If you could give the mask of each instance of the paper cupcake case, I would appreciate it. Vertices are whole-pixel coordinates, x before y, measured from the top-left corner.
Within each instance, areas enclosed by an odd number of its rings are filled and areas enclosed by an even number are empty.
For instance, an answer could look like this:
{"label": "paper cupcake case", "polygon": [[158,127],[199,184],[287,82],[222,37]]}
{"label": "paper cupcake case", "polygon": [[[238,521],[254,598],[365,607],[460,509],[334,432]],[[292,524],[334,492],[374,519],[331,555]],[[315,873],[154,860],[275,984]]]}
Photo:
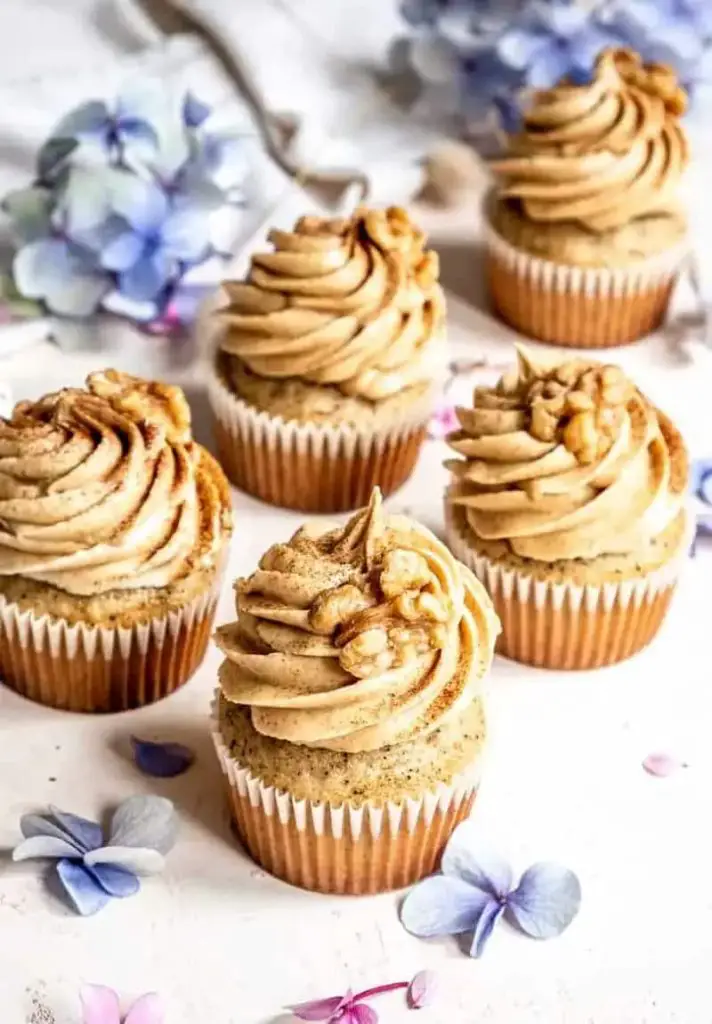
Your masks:
{"label": "paper cupcake case", "polygon": [[432,410],[432,398],[417,408],[407,422],[375,431],[359,430],[353,427],[296,423],[255,409],[230,392],[213,372],[209,382],[209,395],[215,418],[215,428],[219,459],[228,476],[237,487],[270,504],[308,512],[335,512],[351,510],[367,504],[373,487],[378,485],[386,495],[398,489],[410,476],[414,468]]}
{"label": "paper cupcake case", "polygon": [[472,550],[463,536],[448,505],[446,513],[447,541],[454,554],[472,570],[488,590],[503,626],[496,649],[499,654],[522,663],[544,668],[567,670],[591,669],[613,664],[628,658],[648,645],[657,633],[666,615],[687,551],[687,543],[683,544],[679,555],[666,565],[640,578],[597,586],[542,581],[501,566]]}
{"label": "paper cupcake case", "polygon": [[178,689],[189,679],[204,657],[212,626],[218,595],[216,586],[181,609],[166,616],[128,627],[107,627],[72,624],[45,615],[37,616],[0,597],[0,676],[4,683],[28,699],[56,708],[76,712],[115,712],[140,707],[157,701]]}
{"label": "paper cupcake case", "polygon": [[216,702],[213,706],[213,738],[227,786],[230,809],[238,837],[252,858],[268,872],[295,886],[323,893],[357,895],[374,894],[404,887],[436,871],[445,845],[456,826],[470,815],[479,784],[479,768],[458,777],[449,785],[442,784],[421,798],[378,805],[372,803],[332,805],[294,798],[255,777],[232,757],[220,731]]}
{"label": "paper cupcake case", "polygon": [[523,334],[558,345],[594,348],[606,348],[631,342],[656,329],[664,319],[674,284],[688,256],[688,245],[677,245],[666,252],[624,268],[582,268],[549,261],[518,250],[503,239],[489,224],[485,228],[487,278],[493,305],[504,321]]}

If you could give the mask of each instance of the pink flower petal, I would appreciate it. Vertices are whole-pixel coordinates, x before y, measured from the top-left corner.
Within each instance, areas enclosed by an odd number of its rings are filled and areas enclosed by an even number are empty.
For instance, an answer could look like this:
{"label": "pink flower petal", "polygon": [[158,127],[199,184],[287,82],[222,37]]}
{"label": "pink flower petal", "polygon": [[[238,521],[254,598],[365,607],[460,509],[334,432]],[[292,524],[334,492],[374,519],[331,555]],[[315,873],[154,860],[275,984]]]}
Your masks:
{"label": "pink flower petal", "polygon": [[350,992],[345,996],[337,996],[314,1000],[289,1007],[294,1016],[305,1021],[327,1021],[350,1000]]}
{"label": "pink flower petal", "polygon": [[655,752],[650,754],[643,760],[642,765],[646,772],[657,777],[668,777],[687,765],[678,758],[676,756],[662,752]]}
{"label": "pink flower petal", "polygon": [[83,1010],[83,1016],[84,1024],[120,1024],[120,1011],[118,995],[112,990],[104,986],[88,985],[82,988],[80,994]]}
{"label": "pink flower petal", "polygon": [[163,1024],[164,1018],[164,1013],[157,993],[147,993],[139,998],[133,1005],[129,1011],[125,1019],[124,1024]]}
{"label": "pink flower petal", "polygon": [[432,971],[425,970],[417,973],[410,982],[407,992],[407,1001],[410,1008],[414,1009],[418,1009],[431,1004],[435,999],[437,987],[437,975]]}

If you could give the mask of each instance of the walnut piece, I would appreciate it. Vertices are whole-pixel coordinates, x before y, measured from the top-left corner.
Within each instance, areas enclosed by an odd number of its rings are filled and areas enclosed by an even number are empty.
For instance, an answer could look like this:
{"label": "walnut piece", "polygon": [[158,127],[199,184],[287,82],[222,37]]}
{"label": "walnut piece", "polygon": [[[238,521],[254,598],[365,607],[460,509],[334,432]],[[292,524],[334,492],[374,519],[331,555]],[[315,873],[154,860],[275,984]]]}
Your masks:
{"label": "walnut piece", "polygon": [[379,585],[385,596],[390,599],[394,598],[410,590],[420,590],[431,581],[431,575],[426,559],[415,551],[399,548],[386,551],[383,560],[379,578]]}
{"label": "walnut piece", "polygon": [[442,648],[447,640],[447,628],[439,623],[433,627],[420,625],[404,626],[391,619],[358,633],[346,642],[340,650],[339,659],[340,666],[356,677],[363,679],[397,668],[419,657]]}
{"label": "walnut piece", "polygon": [[373,606],[375,599],[372,594],[362,590],[354,584],[345,584],[337,588],[322,592],[312,604],[309,614],[309,626],[317,634],[327,636],[361,612]]}

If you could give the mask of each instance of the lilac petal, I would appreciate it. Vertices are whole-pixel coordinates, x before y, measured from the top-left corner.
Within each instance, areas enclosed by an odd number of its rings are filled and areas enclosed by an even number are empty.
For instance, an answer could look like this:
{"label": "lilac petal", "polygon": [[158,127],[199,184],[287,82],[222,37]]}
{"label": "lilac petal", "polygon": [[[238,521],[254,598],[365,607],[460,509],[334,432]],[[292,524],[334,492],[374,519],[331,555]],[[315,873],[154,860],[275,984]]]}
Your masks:
{"label": "lilac petal", "polygon": [[503,903],[491,898],[480,916],[474,931],[469,955],[474,958],[480,958],[491,935],[495,925],[504,911],[505,907]]}
{"label": "lilac petal", "polygon": [[438,983],[437,975],[433,971],[425,970],[417,973],[410,982],[407,992],[407,1001],[410,1008],[415,1009],[419,1009],[431,1004],[435,999],[437,995]]}
{"label": "lilac petal", "polygon": [[375,1009],[364,1003],[355,1003],[347,1009],[343,1019],[345,1024],[374,1024],[378,1024],[378,1015]]}
{"label": "lilac petal", "polygon": [[156,850],[165,854],[171,849],[175,842],[177,833],[177,817],[171,800],[156,796],[139,796],[127,798],[117,809],[112,819],[109,844],[113,846],[142,847]]}
{"label": "lilac petal", "polygon": [[209,221],[201,211],[184,208],[179,208],[171,213],[164,223],[161,232],[162,246],[167,255],[180,261],[193,263],[201,260],[205,256],[209,241]]}
{"label": "lilac petal", "polygon": [[446,848],[442,861],[441,870],[446,875],[459,878],[489,895],[500,897],[507,894],[511,888],[513,880],[511,867],[486,843],[479,828],[470,821],[464,821],[454,832]]}
{"label": "lilac petal", "polygon": [[129,299],[140,302],[148,302],[155,301],[169,282],[173,267],[170,261],[159,252],[152,255],[142,257],[130,268],[119,275],[118,281],[119,291]]}
{"label": "lilac petal", "polygon": [[301,1020],[308,1021],[327,1021],[344,1006],[344,996],[335,996],[322,999],[310,1001],[294,1005],[289,1007],[290,1012],[296,1017]]}
{"label": "lilac petal", "polygon": [[16,862],[37,858],[71,858],[76,856],[78,851],[67,839],[46,835],[38,835],[24,840],[15,847],[12,853],[12,859]]}
{"label": "lilac petal", "polygon": [[125,1018],[124,1024],[163,1024],[164,1018],[164,1013],[159,996],[155,993],[147,993],[139,998],[132,1006]]}
{"label": "lilac petal", "polygon": [[542,862],[533,865],[524,873],[517,887],[507,898],[507,916],[515,922],[521,930],[532,937],[545,939],[557,936],[567,928],[579,911],[581,899],[581,887],[577,876],[569,869],[554,863]]}
{"label": "lilac petal", "polygon": [[102,266],[112,271],[121,272],[126,270],[133,266],[143,253],[145,243],[143,238],[129,230],[125,230],[103,247],[100,256]]}
{"label": "lilac petal", "polygon": [[79,862],[67,859],[57,862],[57,874],[64,889],[75,910],[83,916],[89,916],[94,914],[104,907],[109,901],[110,897],[103,887],[99,885],[91,873]]}
{"label": "lilac petal", "polygon": [[547,44],[545,36],[516,28],[504,32],[496,44],[496,51],[502,61],[506,64],[518,70],[523,70],[528,67]]}
{"label": "lilac petal", "polygon": [[53,819],[66,834],[85,851],[99,848],[103,842],[103,835],[101,827],[98,823],[58,809],[50,805],[50,811]]}
{"label": "lilac petal", "polygon": [[138,847],[107,846],[84,855],[84,866],[91,867],[98,865],[109,865],[120,868],[138,876],[144,876],[160,873],[165,868],[165,857],[156,850]]}
{"label": "lilac petal", "polygon": [[416,885],[406,897],[401,908],[401,920],[406,930],[419,937],[427,938],[435,936],[457,934],[474,929],[481,914],[491,900],[491,896],[460,879],[442,875],[429,878]]}
{"label": "lilac petal", "polygon": [[92,985],[86,985],[81,990],[80,995],[83,1011],[83,1024],[120,1024],[120,1008],[118,995],[112,990],[104,986]]}
{"label": "lilac petal", "polygon": [[110,864],[96,864],[90,867],[85,860],[84,869],[92,878],[101,889],[111,897],[122,898],[134,895],[140,890],[140,881],[132,872]]}
{"label": "lilac petal", "polygon": [[210,116],[211,108],[196,97],[194,96],[192,92],[188,91],[185,96],[182,110],[182,114],[185,125],[190,128],[194,128],[198,127]]}
{"label": "lilac petal", "polygon": [[662,752],[656,752],[648,755],[642,763],[643,767],[648,774],[658,777],[667,777],[673,774],[682,768],[686,767],[685,763],[673,755]]}
{"label": "lilac petal", "polygon": [[134,760],[138,768],[147,775],[160,778],[174,777],[183,773],[191,767],[195,760],[195,754],[188,746],[175,742],[156,742],[140,739],[135,736],[131,737]]}

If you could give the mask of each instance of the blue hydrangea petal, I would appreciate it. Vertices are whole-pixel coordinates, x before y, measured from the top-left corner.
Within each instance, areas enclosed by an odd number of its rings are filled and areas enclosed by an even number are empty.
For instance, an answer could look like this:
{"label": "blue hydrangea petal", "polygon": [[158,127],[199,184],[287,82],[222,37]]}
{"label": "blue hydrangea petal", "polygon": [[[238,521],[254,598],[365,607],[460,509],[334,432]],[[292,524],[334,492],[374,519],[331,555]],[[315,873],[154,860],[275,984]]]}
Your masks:
{"label": "blue hydrangea petal", "polygon": [[35,813],[23,815],[20,820],[20,828],[23,836],[27,839],[42,836],[50,837],[68,842],[78,854],[85,852],[79,844],[70,836],[48,815],[36,814]]}
{"label": "blue hydrangea petal", "polygon": [[589,27],[586,31],[579,33],[570,41],[569,50],[569,67],[579,72],[590,72],[600,52],[608,46],[614,45],[615,41],[609,36],[593,27]]}
{"label": "blue hydrangea petal", "polygon": [[98,823],[92,821],[68,812],[64,812],[53,806],[49,806],[51,814],[55,821],[73,841],[80,845],[83,850],[87,851],[98,848],[103,844],[103,835],[101,827]]}
{"label": "blue hydrangea petal", "polygon": [[441,868],[444,874],[460,879],[477,888],[490,896],[501,897],[507,894],[512,887],[513,877],[511,867],[490,846],[485,840],[477,826],[472,821],[464,821],[454,832],[443,855]]}
{"label": "blue hydrangea petal", "polygon": [[177,818],[174,806],[170,800],[152,795],[137,795],[127,799],[118,807],[112,818],[109,843],[116,846],[143,847],[157,850],[162,853],[167,853],[174,845],[177,834]]}
{"label": "blue hydrangea petal", "polygon": [[401,921],[406,930],[419,937],[427,938],[435,936],[457,934],[474,930],[480,917],[491,901],[492,897],[458,878],[441,875],[426,879],[415,886],[405,898],[401,908]]}
{"label": "blue hydrangea petal", "polygon": [[93,315],[99,306],[102,298],[110,287],[110,281],[105,275],[97,274],[75,274],[59,280],[47,293],[44,298],[47,306],[52,312],[62,316],[83,318]]}
{"label": "blue hydrangea petal", "polygon": [[571,72],[574,66],[569,48],[552,43],[541,51],[524,72],[528,86],[535,88],[549,88]]}
{"label": "blue hydrangea petal", "polygon": [[109,902],[110,896],[83,865],[76,861],[67,859],[59,861],[56,867],[58,876],[65,892],[75,910],[83,916],[89,916],[98,912]]}
{"label": "blue hydrangea petal", "polygon": [[160,304],[152,300],[141,301],[131,299],[116,289],[110,289],[103,297],[101,301],[101,307],[112,314],[142,323],[148,323],[156,319],[160,312]]}
{"label": "blue hydrangea petal", "polygon": [[138,876],[157,874],[164,870],[165,864],[165,857],[156,850],[139,847],[107,846],[91,852],[84,856],[84,866],[91,867],[98,865],[110,865],[121,868]]}
{"label": "blue hydrangea petal", "polygon": [[36,160],[37,177],[40,181],[51,185],[61,180],[67,164],[68,159],[77,147],[78,143],[75,139],[65,138],[49,138],[39,149]]}
{"label": "blue hydrangea petal", "polygon": [[211,111],[210,107],[199,99],[189,90],[185,96],[183,103],[182,112],[183,120],[186,126],[190,128],[196,128],[201,126],[207,119],[210,115]]}
{"label": "blue hydrangea petal", "polygon": [[6,195],[2,201],[2,208],[11,220],[14,233],[23,243],[33,241],[47,236],[51,229],[51,214],[54,202],[52,194],[48,189],[40,187],[32,187],[13,191]]}
{"label": "blue hydrangea petal", "polygon": [[560,2],[560,0],[554,0],[549,3],[538,5],[537,11],[540,24],[553,35],[564,40],[570,38],[581,31],[589,27],[591,15],[589,11],[582,5]]}
{"label": "blue hydrangea petal", "polygon": [[59,196],[58,211],[60,215],[60,226],[66,234],[74,238],[82,238],[92,231],[97,231],[112,215],[112,195],[118,181],[124,180],[122,175],[109,168],[90,168],[78,166],[72,167]]}
{"label": "blue hydrangea petal", "polygon": [[474,930],[470,951],[470,957],[479,958],[482,954],[497,922],[505,910],[504,903],[491,899],[481,913]]}
{"label": "blue hydrangea petal", "polygon": [[142,180],[138,178],[127,175],[125,179],[116,182],[112,192],[112,202],[114,211],[127,220],[130,225],[143,234],[158,230],[168,212],[168,203],[164,192],[154,184]]}
{"label": "blue hydrangea petal", "polygon": [[32,242],[18,249],[13,260],[13,275],[18,291],[26,298],[43,299],[60,272],[60,267],[63,263],[68,267],[69,259],[66,247],[59,239],[47,238]]}
{"label": "blue hydrangea petal", "polygon": [[102,247],[100,257],[102,266],[110,270],[117,272],[125,271],[134,265],[144,252],[145,242],[141,236],[129,230],[123,230],[110,241]]}
{"label": "blue hydrangea petal", "polygon": [[70,112],[61,120],[52,133],[52,138],[89,138],[98,138],[104,135],[110,120],[110,113],[105,102],[97,100],[91,100],[79,106]]}
{"label": "blue hydrangea petal", "polygon": [[209,222],[203,213],[197,210],[182,208],[172,212],[163,225],[161,233],[162,248],[167,255],[182,262],[193,263],[200,261],[206,254],[209,242]]}
{"label": "blue hydrangea petal", "polygon": [[173,268],[169,259],[161,253],[157,252],[150,255],[146,254],[141,258],[130,268],[119,275],[118,280],[119,291],[132,301],[147,302],[155,301],[169,282]]}
{"label": "blue hydrangea petal", "polygon": [[577,876],[569,869],[554,863],[541,862],[533,865],[524,873],[517,887],[507,898],[507,916],[515,922],[521,930],[532,937],[545,939],[556,936],[566,929],[579,911],[581,899],[581,887]]}
{"label": "blue hydrangea petal", "polygon": [[38,858],[68,858],[75,857],[79,851],[76,846],[64,838],[48,835],[36,835],[24,840],[15,847],[12,853],[12,859],[16,862]]}
{"label": "blue hydrangea petal", "polygon": [[183,773],[191,767],[195,760],[195,753],[191,748],[183,744],[175,742],[157,742],[144,740],[132,735],[131,740],[134,759],[137,766],[141,771],[150,776],[162,778],[174,777]]}
{"label": "blue hydrangea petal", "polygon": [[140,882],[138,878],[133,872],[110,864],[98,864],[90,866],[85,863],[84,870],[91,876],[98,886],[104,890],[109,896],[117,898],[125,898],[136,894],[140,888]]}
{"label": "blue hydrangea petal", "polygon": [[500,58],[507,64],[518,70],[523,70],[534,60],[547,45],[546,37],[538,33],[528,32],[520,28],[514,27],[504,33],[496,43],[496,50]]}

